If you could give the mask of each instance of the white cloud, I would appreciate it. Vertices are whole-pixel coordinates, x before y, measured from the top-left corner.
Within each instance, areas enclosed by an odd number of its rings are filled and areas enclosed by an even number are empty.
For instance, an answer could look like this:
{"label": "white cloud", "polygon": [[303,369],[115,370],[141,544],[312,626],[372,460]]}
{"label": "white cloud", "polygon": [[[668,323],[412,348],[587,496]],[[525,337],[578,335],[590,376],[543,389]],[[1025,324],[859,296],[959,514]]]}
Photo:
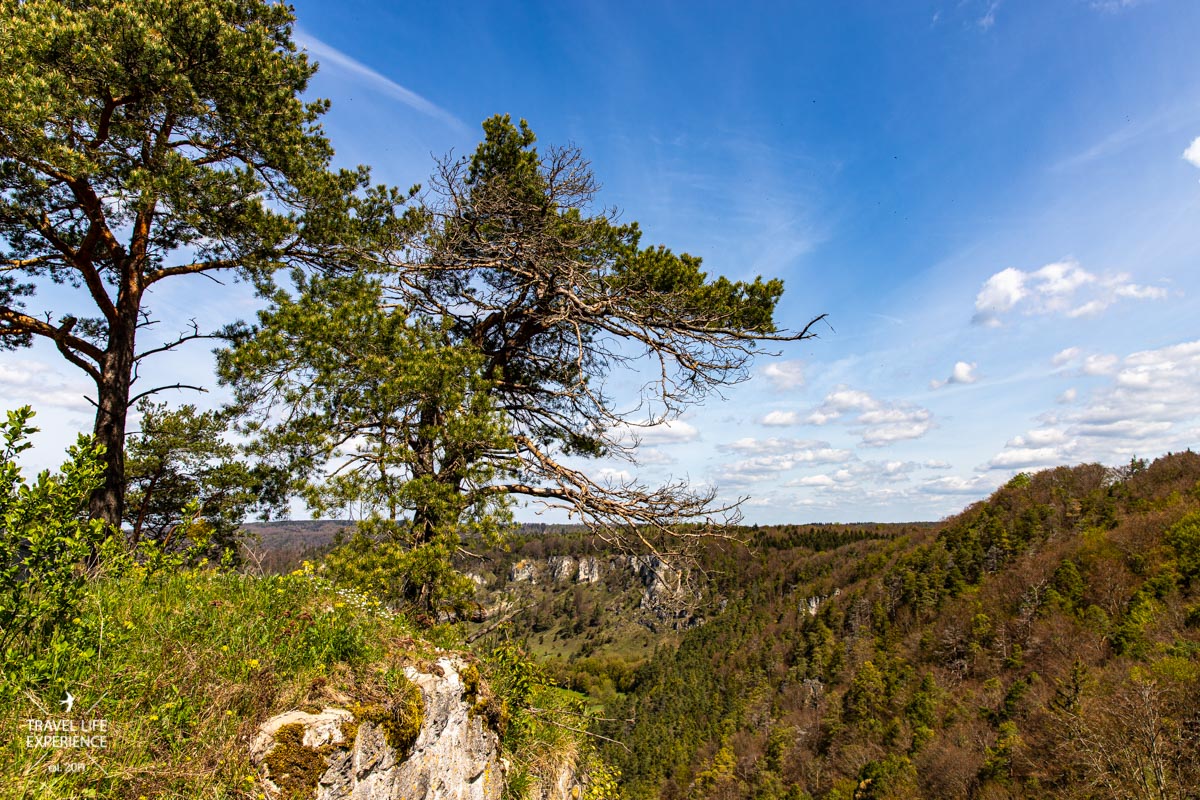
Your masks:
{"label": "white cloud", "polygon": [[790,426],[801,424],[802,420],[796,411],[783,411],[777,410],[767,413],[761,420],[761,424],[767,426],[775,426],[779,427]]}
{"label": "white cloud", "polygon": [[1057,353],[1051,360],[1052,365],[1057,366],[1064,366],[1078,359],[1082,353],[1080,347],[1068,347]]}
{"label": "white cloud", "polygon": [[803,386],[805,382],[802,361],[794,360],[769,363],[763,371],[763,375],[768,378],[775,387],[782,390],[793,389]]}
{"label": "white cloud", "polygon": [[831,447],[828,442],[782,438],[759,439],[747,437],[724,445],[720,449],[745,457],[722,466],[721,483],[743,484],[755,482],[804,465],[831,464],[844,463],[854,458],[850,451]]}
{"label": "white cloud", "polygon": [[995,24],[996,14],[1003,0],[991,0],[985,13],[977,21],[978,26],[983,30],[989,30]]}
{"label": "white cloud", "polygon": [[977,476],[969,478],[958,476],[949,476],[926,481],[920,488],[923,493],[935,495],[962,495],[985,496],[997,488],[995,483],[984,476]]}
{"label": "white cloud", "polygon": [[0,364],[0,395],[9,409],[28,404],[36,410],[51,407],[91,414],[92,407],[85,396],[95,391],[93,385],[73,377],[67,378],[45,363],[29,359],[17,359]]}
{"label": "white cloud", "polygon": [[975,383],[978,379],[974,372],[977,366],[975,362],[969,363],[958,360],[952,369],[949,377],[944,380],[930,380],[930,388],[935,390],[947,385],[954,384],[968,384]]}
{"label": "white cloud", "polygon": [[903,419],[899,419],[875,426],[866,428],[862,433],[862,443],[869,446],[884,446],[900,441],[920,438],[926,434],[933,426],[930,412],[924,409],[912,409]]}
{"label": "white cloud", "polygon": [[1183,159],[1194,166],[1200,169],[1200,137],[1196,137],[1185,150],[1182,155]]}
{"label": "white cloud", "polygon": [[999,315],[1010,310],[1026,296],[1025,285],[1026,273],[1014,268],[1007,268],[989,277],[976,297],[976,312],[974,320],[978,323],[993,326],[999,326]]}
{"label": "white cloud", "polygon": [[362,79],[379,91],[426,115],[440,120],[461,131],[466,131],[467,127],[457,117],[416,93],[303,30],[297,29],[294,38],[299,47],[308,52],[323,67],[335,67]]}
{"label": "white cloud", "polygon": [[655,425],[643,425],[626,424],[619,427],[616,432],[618,439],[627,444],[631,444],[635,441],[641,444],[663,446],[690,442],[699,438],[699,431],[696,427],[685,421],[676,419],[662,422]]}
{"label": "white cloud", "polygon": [[827,475],[819,475],[803,477],[789,483],[790,486],[803,487],[830,487],[835,485],[835,481]]}
{"label": "white cloud", "polygon": [[1061,463],[1064,458],[1058,447],[1033,448],[1021,447],[1007,448],[988,462],[988,469],[1021,469],[1039,467],[1046,467]]}
{"label": "white cloud", "polygon": [[1132,282],[1128,274],[1122,273],[1100,276],[1083,269],[1075,259],[1065,259],[1029,272],[1009,267],[989,277],[976,296],[973,323],[995,328],[1002,324],[1002,315],[1020,310],[1025,315],[1063,314],[1070,318],[1093,316],[1102,312],[1120,299],[1152,300],[1165,298],[1168,294],[1164,288],[1139,285]]}
{"label": "white cloud", "polygon": [[836,463],[848,460],[853,456],[848,450],[832,448],[828,442],[815,440],[804,440],[785,438],[776,438],[758,439],[746,437],[724,445],[721,449],[743,455],[762,456],[784,456],[793,461],[809,463]]}
{"label": "white cloud", "polygon": [[[1122,359],[1114,355],[1088,357],[1083,363],[1083,372],[1104,379],[1104,383],[1090,393],[1087,399],[1063,414],[1047,414],[1044,426],[1010,440],[1001,451],[986,464],[985,469],[1016,469],[1093,461],[1116,464],[1134,455],[1150,455],[1195,446],[1194,432],[1200,416],[1196,398],[1200,393],[1200,340],[1130,354]],[[1080,395],[1071,388],[1059,400],[1074,404]]]}
{"label": "white cloud", "polygon": [[806,420],[809,424],[823,425],[841,418],[846,412],[855,411],[868,411],[879,407],[880,403],[865,392],[841,386],[834,391],[827,395],[822,405],[810,413]]}
{"label": "white cloud", "polygon": [[1081,370],[1084,375],[1095,376],[1108,375],[1113,373],[1119,360],[1116,355],[1107,354],[1103,355],[1090,355],[1085,358]]}
{"label": "white cloud", "polygon": [[[840,385],[827,396],[821,405],[810,412],[804,421],[814,425],[823,425],[838,421],[857,428],[862,438],[861,443],[867,446],[884,446],[898,441],[919,438],[933,428],[932,414],[926,409],[909,405],[882,401],[865,392]],[[859,412],[853,418],[845,419],[854,412]]]}
{"label": "white cloud", "polygon": [[1061,404],[1069,404],[1074,402],[1077,398],[1078,394],[1077,389],[1072,387],[1067,389],[1057,398],[1057,402]]}
{"label": "white cloud", "polygon": [[652,448],[639,449],[636,456],[636,460],[638,464],[647,466],[660,465],[669,465],[677,462],[676,458],[658,448],[650,447]]}
{"label": "white cloud", "polygon": [[632,475],[626,470],[606,467],[599,470],[593,477],[596,482],[603,485],[617,486],[631,483],[633,479]]}
{"label": "white cloud", "polygon": [[1040,428],[1028,432],[1023,436],[1018,436],[1009,441],[1005,446],[1014,448],[1035,447],[1042,447],[1066,443],[1069,439],[1068,433],[1059,428]]}

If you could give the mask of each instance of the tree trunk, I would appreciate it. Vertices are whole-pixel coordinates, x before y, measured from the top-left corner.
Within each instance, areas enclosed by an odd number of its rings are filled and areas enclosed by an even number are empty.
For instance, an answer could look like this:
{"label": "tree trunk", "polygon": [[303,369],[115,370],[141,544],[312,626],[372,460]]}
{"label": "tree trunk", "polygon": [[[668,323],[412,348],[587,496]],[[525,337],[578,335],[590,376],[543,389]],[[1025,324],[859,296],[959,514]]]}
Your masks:
{"label": "tree trunk", "polygon": [[136,323],[128,320],[136,320],[136,306],[131,315],[115,321],[110,325],[109,340],[101,370],[101,376],[97,386],[98,397],[94,433],[95,441],[105,447],[103,461],[105,468],[103,482],[90,497],[89,514],[92,519],[102,520],[115,530],[120,530],[123,517],[125,492],[125,435],[134,360]]}

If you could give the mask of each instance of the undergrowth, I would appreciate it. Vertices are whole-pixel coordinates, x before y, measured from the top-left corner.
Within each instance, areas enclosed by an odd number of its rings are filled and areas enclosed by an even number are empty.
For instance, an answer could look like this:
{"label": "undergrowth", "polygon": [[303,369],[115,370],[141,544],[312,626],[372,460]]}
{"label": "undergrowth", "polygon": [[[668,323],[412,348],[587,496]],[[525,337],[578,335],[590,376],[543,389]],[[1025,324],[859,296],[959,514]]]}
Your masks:
{"label": "undergrowth", "polygon": [[[44,645],[9,664],[0,680],[0,774],[5,775],[0,797],[227,798],[259,798],[264,790],[248,756],[248,742],[260,723],[283,709],[322,702],[322,698],[342,691],[368,697],[406,651],[431,647],[414,638],[412,625],[363,596],[337,590],[309,572],[262,578],[205,567],[152,573],[141,567],[92,581],[75,617],[55,631]],[[71,718],[79,728],[98,728],[97,720],[105,720],[104,747],[38,748],[29,720]],[[69,691],[75,702],[69,716],[63,704]]]}

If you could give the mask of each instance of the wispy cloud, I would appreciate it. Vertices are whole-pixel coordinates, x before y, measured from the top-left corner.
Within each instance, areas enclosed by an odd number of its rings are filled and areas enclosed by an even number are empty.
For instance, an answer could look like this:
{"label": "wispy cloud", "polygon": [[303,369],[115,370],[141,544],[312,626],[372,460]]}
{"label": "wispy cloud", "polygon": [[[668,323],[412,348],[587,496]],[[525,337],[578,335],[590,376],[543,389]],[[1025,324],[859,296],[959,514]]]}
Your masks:
{"label": "wispy cloud", "polygon": [[1001,4],[1001,0],[994,0],[988,4],[987,10],[984,15],[980,17],[977,24],[981,29],[986,30],[990,29],[995,24],[996,18],[996,14]]}
{"label": "wispy cloud", "polygon": [[467,126],[453,114],[343,52],[301,29],[297,29],[294,37],[298,45],[309,53],[320,65],[340,70],[364,80],[373,88],[428,116],[435,118],[460,131],[467,131]]}

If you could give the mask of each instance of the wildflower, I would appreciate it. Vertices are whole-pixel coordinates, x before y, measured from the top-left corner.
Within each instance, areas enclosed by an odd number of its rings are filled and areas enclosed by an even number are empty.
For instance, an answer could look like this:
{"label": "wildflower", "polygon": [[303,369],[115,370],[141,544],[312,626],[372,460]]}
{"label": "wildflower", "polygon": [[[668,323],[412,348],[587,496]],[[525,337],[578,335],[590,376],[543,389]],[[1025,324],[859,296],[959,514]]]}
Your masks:
{"label": "wildflower", "polygon": [[157,715],[151,715],[148,717],[149,721],[154,722],[159,720],[159,716]]}
{"label": "wildflower", "polygon": [[248,667],[252,669],[256,669],[259,667],[260,663],[258,659],[249,659],[247,662]]}

